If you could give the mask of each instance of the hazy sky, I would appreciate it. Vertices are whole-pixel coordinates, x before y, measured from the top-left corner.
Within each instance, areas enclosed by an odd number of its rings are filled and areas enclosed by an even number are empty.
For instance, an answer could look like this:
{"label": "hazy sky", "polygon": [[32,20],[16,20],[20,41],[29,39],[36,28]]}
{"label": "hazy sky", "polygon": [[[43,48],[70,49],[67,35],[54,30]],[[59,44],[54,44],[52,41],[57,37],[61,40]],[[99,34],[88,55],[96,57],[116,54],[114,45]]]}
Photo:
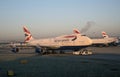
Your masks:
{"label": "hazy sky", "polygon": [[86,34],[91,37],[92,36],[101,36],[100,33],[101,31],[105,31],[110,35],[120,36],[120,0],[0,0],[0,40],[17,40],[24,39],[24,34],[22,28],[25,25],[29,28],[33,36],[33,37],[38,38],[48,37],[57,36],[64,34],[71,34],[73,29],[73,28],[77,28],[80,30],[81,30],[85,27],[87,22],[92,22],[93,24],[89,27],[88,31],[83,32],[83,34]]}

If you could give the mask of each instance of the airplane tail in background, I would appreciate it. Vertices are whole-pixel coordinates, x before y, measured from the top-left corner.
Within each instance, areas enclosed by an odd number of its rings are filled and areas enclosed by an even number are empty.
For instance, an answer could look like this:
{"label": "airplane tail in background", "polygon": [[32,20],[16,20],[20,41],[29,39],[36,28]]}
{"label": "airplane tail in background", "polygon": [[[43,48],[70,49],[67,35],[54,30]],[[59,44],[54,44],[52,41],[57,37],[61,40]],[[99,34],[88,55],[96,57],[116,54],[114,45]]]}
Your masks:
{"label": "airplane tail in background", "polygon": [[106,32],[102,31],[102,35],[104,38],[108,38],[109,37]]}
{"label": "airplane tail in background", "polygon": [[77,29],[73,29],[73,33],[76,34],[80,34],[80,31]]}
{"label": "airplane tail in background", "polygon": [[23,30],[25,34],[25,42],[29,42],[29,41],[33,40],[33,38],[30,32],[27,28],[28,27],[23,26]]}

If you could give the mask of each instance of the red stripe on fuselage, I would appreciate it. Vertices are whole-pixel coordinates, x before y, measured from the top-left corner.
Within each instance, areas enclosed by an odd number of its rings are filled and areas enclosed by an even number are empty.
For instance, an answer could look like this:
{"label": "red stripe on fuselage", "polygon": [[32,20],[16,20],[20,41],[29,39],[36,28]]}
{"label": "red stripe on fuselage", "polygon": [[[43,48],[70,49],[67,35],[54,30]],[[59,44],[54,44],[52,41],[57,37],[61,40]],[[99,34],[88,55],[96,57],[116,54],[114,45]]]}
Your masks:
{"label": "red stripe on fuselage", "polygon": [[64,38],[74,38],[76,36],[72,35],[68,35],[70,36],[64,36]]}

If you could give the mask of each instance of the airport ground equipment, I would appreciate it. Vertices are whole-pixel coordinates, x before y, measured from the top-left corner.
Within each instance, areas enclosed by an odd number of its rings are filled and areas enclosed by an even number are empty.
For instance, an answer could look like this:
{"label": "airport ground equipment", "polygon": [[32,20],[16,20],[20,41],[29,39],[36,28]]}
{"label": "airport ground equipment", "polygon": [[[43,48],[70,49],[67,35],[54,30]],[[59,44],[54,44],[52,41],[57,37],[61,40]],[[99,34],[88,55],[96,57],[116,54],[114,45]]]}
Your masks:
{"label": "airport ground equipment", "polygon": [[74,51],[73,54],[76,55],[92,55],[93,53],[91,49],[85,49],[78,51]]}

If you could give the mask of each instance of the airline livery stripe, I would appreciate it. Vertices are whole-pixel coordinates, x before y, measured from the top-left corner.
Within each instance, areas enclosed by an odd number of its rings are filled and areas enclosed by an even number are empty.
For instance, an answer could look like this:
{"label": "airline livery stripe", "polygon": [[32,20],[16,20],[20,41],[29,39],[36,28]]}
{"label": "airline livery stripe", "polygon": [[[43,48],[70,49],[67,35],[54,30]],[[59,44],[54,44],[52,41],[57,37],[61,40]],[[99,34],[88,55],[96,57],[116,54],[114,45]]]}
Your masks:
{"label": "airline livery stripe", "polygon": [[31,37],[31,35],[25,39],[25,41],[29,41]]}
{"label": "airline livery stripe", "polygon": [[80,32],[76,30],[74,30],[74,33],[80,34]]}
{"label": "airline livery stripe", "polygon": [[72,38],[76,37],[72,35],[70,36],[64,36],[64,38]]}
{"label": "airline livery stripe", "polygon": [[31,34],[30,33],[26,28],[25,29],[24,27],[24,32]]}

